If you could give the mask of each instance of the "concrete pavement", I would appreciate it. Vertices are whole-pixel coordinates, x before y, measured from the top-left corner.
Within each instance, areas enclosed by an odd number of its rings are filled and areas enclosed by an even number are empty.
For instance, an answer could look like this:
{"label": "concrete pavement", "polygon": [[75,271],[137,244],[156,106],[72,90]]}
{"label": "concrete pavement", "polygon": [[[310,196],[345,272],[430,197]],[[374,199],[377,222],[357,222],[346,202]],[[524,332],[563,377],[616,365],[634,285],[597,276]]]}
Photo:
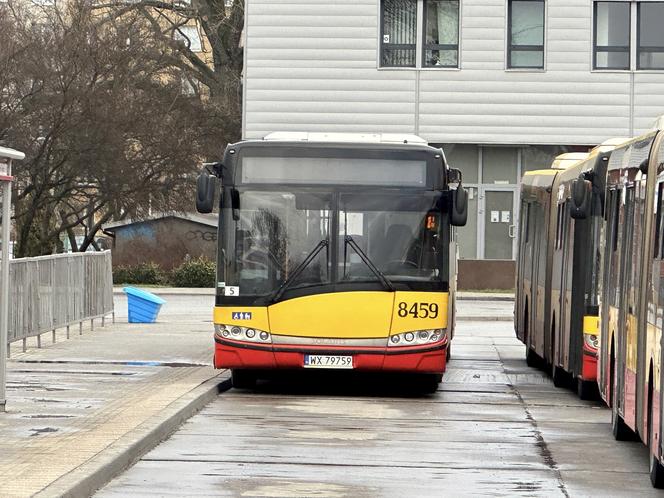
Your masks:
{"label": "concrete pavement", "polygon": [[[419,396],[390,377],[345,376],[343,371],[320,376],[308,371],[284,379],[274,378],[261,384],[255,392],[232,389],[224,393],[128,471],[97,493],[100,498],[168,496],[328,496],[340,497],[467,496],[655,497],[663,494],[649,485],[647,448],[638,442],[616,442],[611,435],[611,411],[596,402],[582,401],[570,390],[556,388],[544,373],[526,366],[524,346],[517,341],[511,324],[461,321],[453,344],[452,361],[436,395]],[[512,303],[504,303],[506,314]]]}
{"label": "concrete pavement", "polygon": [[210,318],[213,301],[212,296],[195,296],[169,300],[163,309],[157,324],[126,324],[126,303],[122,296],[116,296],[117,323],[103,328],[97,323],[94,331],[89,331],[89,324],[79,337],[77,328],[72,329],[72,339],[64,340],[64,331],[59,331],[56,344],[50,344],[50,334],[42,336],[43,349],[35,349],[36,341],[31,339],[27,353],[16,353],[16,347],[8,364],[8,386],[7,413],[0,416],[0,496],[87,496],[164,438],[217,394],[219,385],[228,377],[211,368],[212,347]]}
{"label": "concrete pavement", "polygon": [[[210,368],[213,347],[211,313],[215,298],[209,289],[156,289],[149,289],[167,299],[156,324],[127,324],[126,299],[120,288],[115,294],[116,324],[103,327],[98,319],[92,332],[88,323],[79,337],[77,326],[71,329],[71,339],[66,340],[64,330],[58,331],[54,345],[49,334],[44,334],[40,350],[34,338],[29,339],[27,353],[20,352],[20,346],[14,345],[8,365],[8,412],[0,417],[0,496],[86,496],[133,462],[216,396],[220,384],[226,389],[228,376]],[[482,301],[459,301],[459,320],[477,314],[508,317],[508,306]]]}

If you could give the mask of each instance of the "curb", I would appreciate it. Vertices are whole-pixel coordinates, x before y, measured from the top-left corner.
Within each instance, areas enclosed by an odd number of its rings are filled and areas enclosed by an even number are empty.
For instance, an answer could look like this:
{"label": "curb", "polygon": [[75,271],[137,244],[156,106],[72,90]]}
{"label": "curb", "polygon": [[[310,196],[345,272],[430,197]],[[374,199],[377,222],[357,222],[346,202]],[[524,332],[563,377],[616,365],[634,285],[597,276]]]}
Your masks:
{"label": "curb", "polygon": [[475,301],[494,302],[498,301],[503,302],[514,302],[515,300],[514,296],[457,296],[457,300],[462,301]]}
{"label": "curb", "polygon": [[[215,289],[198,289],[182,288],[182,290],[171,288],[166,288],[162,289],[158,288],[145,287],[137,286],[137,287],[159,296],[171,296],[175,295],[194,296],[215,296]],[[113,288],[113,295],[123,295],[125,294],[122,288]]]}
{"label": "curb", "polygon": [[41,498],[52,497],[89,497],[135,463],[143,456],[175,432],[183,423],[194,415],[210,402],[220,393],[231,387],[231,381],[227,370],[201,384],[185,395],[171,403],[158,417],[147,421],[132,430],[76,469],[62,476],[34,495]]}

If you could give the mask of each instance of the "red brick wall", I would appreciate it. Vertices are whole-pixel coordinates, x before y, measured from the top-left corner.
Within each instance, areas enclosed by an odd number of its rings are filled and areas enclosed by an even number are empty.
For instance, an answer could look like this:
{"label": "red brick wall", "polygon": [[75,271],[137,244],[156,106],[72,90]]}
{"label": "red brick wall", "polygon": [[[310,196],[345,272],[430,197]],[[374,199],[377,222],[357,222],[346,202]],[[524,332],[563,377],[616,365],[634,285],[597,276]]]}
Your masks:
{"label": "red brick wall", "polygon": [[484,290],[488,289],[507,290],[513,290],[515,285],[515,260],[476,260],[464,259],[458,261],[458,290]]}

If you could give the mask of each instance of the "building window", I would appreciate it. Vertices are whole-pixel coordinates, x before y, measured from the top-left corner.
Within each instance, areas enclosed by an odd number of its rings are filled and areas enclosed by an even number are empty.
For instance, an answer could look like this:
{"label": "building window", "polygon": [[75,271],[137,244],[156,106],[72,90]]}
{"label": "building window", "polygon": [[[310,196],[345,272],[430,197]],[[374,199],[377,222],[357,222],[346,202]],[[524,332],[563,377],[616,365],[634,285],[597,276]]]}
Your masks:
{"label": "building window", "polygon": [[[459,68],[459,26],[460,0],[381,0],[380,21],[380,67],[435,68]],[[418,27],[418,16],[423,20]]]}
{"label": "building window", "polygon": [[417,15],[417,0],[382,0],[381,5],[381,66],[388,67],[415,67],[416,59]]}
{"label": "building window", "polygon": [[425,0],[424,5],[424,34],[423,57],[423,67],[458,67],[459,19],[459,0]]}
{"label": "building window", "polygon": [[630,2],[606,2],[594,3],[594,44],[593,69],[630,69]]}
{"label": "building window", "polygon": [[637,32],[638,36],[637,53],[637,69],[664,69],[664,31],[662,28],[664,25],[664,2],[641,2],[637,4],[637,13],[638,23]]}
{"label": "building window", "polygon": [[199,35],[198,30],[196,26],[180,26],[175,32],[175,40],[183,41],[185,45],[189,47],[192,52],[202,52],[202,48],[201,39]]}
{"label": "building window", "polygon": [[508,33],[507,68],[521,68],[544,69],[544,0],[508,0]]}

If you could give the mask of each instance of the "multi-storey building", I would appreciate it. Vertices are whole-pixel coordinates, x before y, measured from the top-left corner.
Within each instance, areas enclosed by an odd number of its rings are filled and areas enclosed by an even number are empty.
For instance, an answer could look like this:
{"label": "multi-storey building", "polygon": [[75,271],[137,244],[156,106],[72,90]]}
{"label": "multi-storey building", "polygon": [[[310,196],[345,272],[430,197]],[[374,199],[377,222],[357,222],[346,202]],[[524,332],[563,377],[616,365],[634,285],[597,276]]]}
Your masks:
{"label": "multi-storey building", "polygon": [[611,137],[637,135],[650,127],[655,117],[664,112],[664,1],[524,0],[247,0],[245,27],[245,80],[243,137],[258,138],[274,131],[392,132],[413,133],[443,147],[449,162],[463,172],[464,183],[472,190],[469,224],[460,231],[462,258],[509,259],[514,258],[518,183],[524,171],[548,166],[555,155],[565,151],[582,151]]}

